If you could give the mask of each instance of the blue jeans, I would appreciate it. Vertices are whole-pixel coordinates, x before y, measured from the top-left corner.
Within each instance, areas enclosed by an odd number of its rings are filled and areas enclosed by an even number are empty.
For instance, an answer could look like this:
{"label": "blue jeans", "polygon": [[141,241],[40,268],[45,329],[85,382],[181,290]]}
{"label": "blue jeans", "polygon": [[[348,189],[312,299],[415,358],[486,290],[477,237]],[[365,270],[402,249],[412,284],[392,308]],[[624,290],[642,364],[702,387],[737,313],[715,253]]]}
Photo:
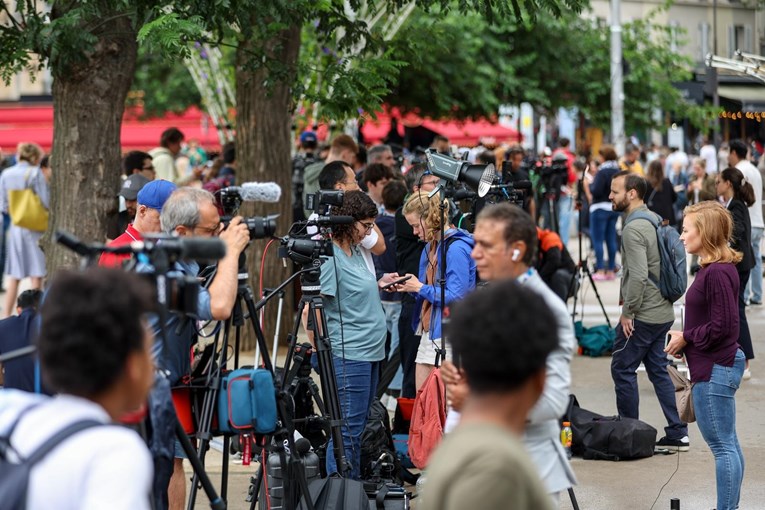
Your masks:
{"label": "blue jeans", "polygon": [[693,403],[699,429],[715,458],[717,497],[717,510],[733,510],[738,508],[745,464],[744,457],[736,434],[736,415],[735,394],[740,385],[745,365],[745,357],[742,351],[738,349],[732,368],[714,364],[709,382],[696,382],[692,389]]}
{"label": "blue jeans", "polygon": [[[346,459],[350,464],[351,470],[347,477],[354,479],[360,479],[361,473],[360,467],[361,459],[361,439],[366,423],[370,407],[375,397],[377,384],[379,379],[379,362],[345,360],[333,355],[333,362],[338,390],[338,394],[343,424],[341,428]],[[339,471],[333,449],[334,441],[330,440],[327,447],[326,467],[328,475]]]}
{"label": "blue jeans", "polygon": [[566,246],[569,240],[571,218],[573,213],[572,208],[573,201],[571,195],[565,194],[561,194],[557,204],[557,210],[559,226],[559,232],[558,232],[564,246]]}
{"label": "blue jeans", "polygon": [[687,425],[680,420],[676,405],[674,388],[666,369],[668,362],[664,348],[665,337],[673,323],[651,324],[635,320],[633,335],[627,340],[620,325],[617,326],[611,365],[611,372],[615,387],[617,408],[619,416],[639,419],[639,395],[636,371],[640,363],[644,363],[648,377],[653,386],[668,425],[665,429],[667,438],[675,440],[680,439],[687,435]]}
{"label": "blue jeans", "polygon": [[608,269],[613,271],[615,268],[615,257],[618,246],[617,245],[616,223],[619,217],[619,213],[611,210],[602,210],[598,209],[591,212],[590,219],[590,229],[591,239],[596,258],[596,270],[601,270],[606,269],[603,255],[603,243],[606,243],[608,254]]}
{"label": "blue jeans", "polygon": [[751,271],[751,276],[746,287],[745,295],[748,300],[759,302],[761,303],[763,299],[763,293],[762,289],[763,281],[763,274],[761,253],[760,246],[765,229],[757,227],[751,227],[751,242],[754,253],[755,260],[755,264]]}
{"label": "blue jeans", "polygon": [[[402,306],[401,301],[382,301],[383,308],[385,313],[386,321],[386,327],[390,335],[390,349],[388,359],[390,359],[393,353],[399,346],[399,327],[398,325],[401,313]],[[402,390],[403,371],[399,362],[399,367],[395,375],[388,388],[392,390]]]}

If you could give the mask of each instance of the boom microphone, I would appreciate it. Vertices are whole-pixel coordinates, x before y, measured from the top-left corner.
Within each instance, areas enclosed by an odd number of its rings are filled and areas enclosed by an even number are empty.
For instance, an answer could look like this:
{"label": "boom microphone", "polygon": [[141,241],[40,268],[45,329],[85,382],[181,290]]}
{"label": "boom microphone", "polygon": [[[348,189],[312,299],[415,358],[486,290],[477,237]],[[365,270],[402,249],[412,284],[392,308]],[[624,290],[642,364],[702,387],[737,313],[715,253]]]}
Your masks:
{"label": "boom microphone", "polygon": [[490,186],[492,190],[497,190],[510,188],[517,189],[523,189],[532,190],[532,182],[528,180],[520,180],[504,184],[494,185]]}
{"label": "boom microphone", "polygon": [[226,193],[235,193],[239,195],[243,201],[250,201],[276,203],[280,200],[281,194],[281,189],[278,184],[271,182],[260,183],[256,182],[246,182],[239,186],[232,186],[222,189],[221,192]]}
{"label": "boom microphone", "polygon": [[159,250],[174,254],[181,258],[200,260],[218,260],[222,258],[226,255],[226,244],[220,239],[215,237],[211,238],[199,238],[195,237],[181,238],[164,235],[157,236],[149,236],[143,241],[132,242],[128,246],[130,250],[126,253],[136,253],[151,252]]}

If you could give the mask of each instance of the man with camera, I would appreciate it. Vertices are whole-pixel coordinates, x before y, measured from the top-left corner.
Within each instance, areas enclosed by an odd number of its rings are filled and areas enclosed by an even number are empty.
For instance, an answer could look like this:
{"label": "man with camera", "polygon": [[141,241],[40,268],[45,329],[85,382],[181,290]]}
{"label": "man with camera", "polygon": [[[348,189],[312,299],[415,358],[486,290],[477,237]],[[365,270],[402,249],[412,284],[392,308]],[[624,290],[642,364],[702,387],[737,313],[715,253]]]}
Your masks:
{"label": "man with camera", "polygon": [[[175,191],[164,204],[160,217],[162,231],[182,238],[195,237],[218,237],[226,244],[226,255],[218,261],[216,274],[208,287],[199,289],[194,320],[225,320],[230,316],[237,296],[239,256],[250,240],[249,230],[239,216],[232,219],[227,226],[222,223],[212,194],[201,189],[185,187]],[[153,394],[152,412],[156,406],[173,406],[168,387],[178,384],[182,377],[190,372],[190,349],[197,340],[195,321],[188,317],[170,314],[162,329],[155,323],[154,328],[158,339],[164,330],[164,341],[156,342],[154,352],[159,357],[158,366],[167,376],[164,381],[158,381]],[[158,490],[163,479],[171,509],[182,509],[185,502],[185,485],[182,459],[186,457],[176,439],[173,455],[172,479],[158,469],[155,486]],[[196,277],[199,271],[197,261],[181,260],[174,264],[173,270],[183,275]],[[152,445],[155,455],[167,456],[167,442]],[[162,433],[172,434],[173,423],[164,423]]]}
{"label": "man with camera", "polygon": [[[490,285],[502,280],[514,279],[524,287],[540,295],[557,321],[557,333],[558,345],[547,358],[544,390],[538,401],[529,413],[523,438],[524,443],[548,492],[554,501],[558,502],[560,492],[565,491],[576,483],[575,477],[559,439],[560,428],[558,420],[566,412],[571,382],[570,365],[576,343],[572,324],[565,304],[544,282],[533,267],[538,243],[536,226],[531,217],[517,206],[507,203],[486,206],[478,216],[474,233],[475,246],[472,253],[480,278]],[[447,399],[452,409],[460,411],[471,382],[463,379],[462,374],[451,361],[446,360],[442,367],[442,375],[447,387]]]}

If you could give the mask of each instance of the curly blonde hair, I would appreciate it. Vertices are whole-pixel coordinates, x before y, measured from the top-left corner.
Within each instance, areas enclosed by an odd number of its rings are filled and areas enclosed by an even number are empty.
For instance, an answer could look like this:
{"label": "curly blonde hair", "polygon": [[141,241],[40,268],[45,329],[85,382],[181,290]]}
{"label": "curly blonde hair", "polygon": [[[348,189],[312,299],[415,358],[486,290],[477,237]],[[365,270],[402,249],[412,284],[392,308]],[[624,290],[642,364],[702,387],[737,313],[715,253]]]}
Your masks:
{"label": "curly blonde hair", "polygon": [[[409,196],[403,208],[403,215],[415,214],[421,219],[425,232],[425,237],[426,241],[430,242],[438,239],[441,228],[441,212],[439,206],[439,199],[438,195],[428,198],[429,192],[425,191],[418,191]],[[448,210],[448,201],[445,201]]]}
{"label": "curly blonde hair", "polygon": [[37,165],[42,157],[43,156],[43,152],[40,146],[34,143],[28,142],[20,142],[17,147],[17,153],[19,161],[26,161],[32,165]]}
{"label": "curly blonde hair", "polygon": [[703,252],[706,256],[700,260],[701,265],[705,266],[715,262],[736,264],[742,260],[743,254],[734,250],[729,245],[733,230],[733,221],[730,212],[721,204],[715,201],[703,201],[684,208],[685,218],[691,221],[699,233]]}

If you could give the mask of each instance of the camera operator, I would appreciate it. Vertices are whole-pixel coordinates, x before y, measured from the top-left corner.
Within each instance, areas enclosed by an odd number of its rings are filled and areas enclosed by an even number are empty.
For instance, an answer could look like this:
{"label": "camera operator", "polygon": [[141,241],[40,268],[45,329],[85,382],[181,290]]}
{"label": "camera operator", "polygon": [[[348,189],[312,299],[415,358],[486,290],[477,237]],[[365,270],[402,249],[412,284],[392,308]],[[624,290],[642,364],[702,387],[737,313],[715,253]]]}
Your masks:
{"label": "camera operator", "polygon": [[[343,419],[342,434],[345,453],[351,467],[348,477],[359,480],[361,473],[361,440],[370,407],[375,397],[379,374],[379,363],[385,358],[386,324],[376,276],[368,271],[358,246],[376,224],[377,208],[371,198],[361,191],[347,191],[344,196],[343,205],[332,211],[333,215],[354,217],[354,223],[334,226],[332,237],[334,256],[325,260],[321,267],[321,294],[324,299],[327,323],[339,400]],[[326,467],[328,475],[339,471],[331,440],[327,447]],[[303,312],[303,323],[306,331],[312,330],[307,325],[309,311],[306,307]]]}
{"label": "camera operator", "polygon": [[[502,172],[502,183],[511,183],[519,181],[530,181],[530,175],[524,163],[524,149],[518,144],[511,146],[508,152],[509,161],[503,165]],[[536,218],[537,207],[533,193],[527,193],[524,199],[523,209],[529,213],[531,217]]]}
{"label": "camera operator", "polygon": [[[559,499],[559,494],[574,485],[576,481],[568,460],[559,440],[560,429],[558,420],[566,411],[571,382],[570,365],[576,344],[572,323],[565,304],[544,282],[533,268],[538,241],[535,224],[531,217],[516,206],[506,203],[487,206],[479,213],[474,234],[475,246],[471,255],[476,263],[479,277],[490,285],[497,281],[511,278],[541,296],[557,320],[558,345],[547,358],[545,388],[539,400],[529,414],[523,440],[548,492],[556,503]],[[447,386],[447,399],[453,409],[460,411],[470,383],[463,379],[461,373],[450,360],[443,363],[441,374]]]}
{"label": "camera operator", "polygon": [[[61,272],[55,276],[41,311],[41,331],[37,343],[43,381],[58,394],[51,398],[10,390],[0,392],[0,435],[9,435],[13,450],[22,458],[27,458],[43,446],[55,446],[30,470],[26,509],[113,509],[148,510],[153,471],[151,458],[145,444],[133,430],[111,424],[145,402],[154,377],[154,366],[150,354],[152,336],[145,318],[153,303],[150,285],[135,275],[111,269],[92,268],[83,273]],[[71,425],[91,420],[99,424],[68,437],[61,433]]]}
{"label": "camera operator", "polygon": [[[160,218],[162,231],[180,237],[209,237],[218,236],[226,244],[226,255],[217,263],[217,271],[208,289],[199,289],[195,319],[202,320],[226,320],[230,315],[236,300],[238,281],[238,266],[239,256],[249,243],[249,231],[239,215],[232,219],[226,228],[222,223],[212,193],[196,188],[183,187],[172,193],[163,206]],[[167,373],[167,381],[170,386],[176,385],[182,377],[190,372],[190,349],[197,340],[195,322],[189,318],[171,314],[164,326],[164,344],[155,345],[155,354],[160,349],[159,367]],[[185,501],[185,485],[182,460],[185,455],[176,439],[174,450],[174,462],[171,479],[164,479],[171,509],[182,508]],[[196,261],[182,260],[174,265],[173,270],[188,276],[196,276],[200,270]],[[160,401],[157,405],[171,405],[169,392],[158,390],[157,400],[166,398],[168,402]],[[157,472],[158,485],[166,474]],[[154,324],[155,334],[159,335],[159,326]],[[172,423],[163,425],[172,427]]]}

